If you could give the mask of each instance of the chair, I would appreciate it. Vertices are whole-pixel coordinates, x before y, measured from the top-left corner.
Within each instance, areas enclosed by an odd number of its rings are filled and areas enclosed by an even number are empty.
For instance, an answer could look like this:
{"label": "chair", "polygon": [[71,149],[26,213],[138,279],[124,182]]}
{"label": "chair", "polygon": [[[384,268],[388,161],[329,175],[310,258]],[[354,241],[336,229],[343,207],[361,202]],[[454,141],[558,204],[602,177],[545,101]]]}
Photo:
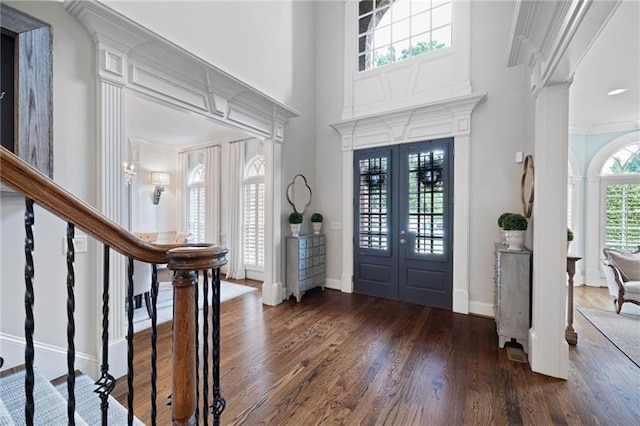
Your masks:
{"label": "chair", "polygon": [[622,306],[625,302],[630,302],[640,306],[640,250],[633,252],[624,252],[606,247],[603,251],[605,258],[601,262],[601,266],[605,276],[610,295],[612,296],[616,313],[620,313]]}
{"label": "chair", "polygon": [[[133,290],[134,299],[138,300],[142,297],[144,297],[145,304],[148,315],[151,317],[152,311],[150,296],[151,287],[152,283],[151,279],[152,275],[152,266],[151,264],[134,260],[133,264],[134,268],[133,281]],[[156,232],[150,232],[144,233],[134,232],[134,235],[146,242],[153,243],[156,241],[158,233]],[[138,301],[135,306],[139,306]]]}
{"label": "chair", "polygon": [[133,260],[134,267],[133,280],[133,290],[134,298],[139,297],[144,297],[146,309],[149,316],[151,319],[152,313],[152,307],[150,298],[150,294],[152,283],[152,265],[141,261]]}

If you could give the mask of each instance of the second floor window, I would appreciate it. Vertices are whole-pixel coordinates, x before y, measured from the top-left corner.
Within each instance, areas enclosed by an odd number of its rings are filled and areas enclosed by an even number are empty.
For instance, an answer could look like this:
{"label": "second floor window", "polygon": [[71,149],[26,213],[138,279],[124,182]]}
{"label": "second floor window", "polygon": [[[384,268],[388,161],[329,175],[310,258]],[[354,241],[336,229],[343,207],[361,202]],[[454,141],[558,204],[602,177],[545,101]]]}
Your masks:
{"label": "second floor window", "polygon": [[450,0],[361,0],[358,4],[358,70],[363,71],[375,68],[451,46],[452,34],[452,5]]}

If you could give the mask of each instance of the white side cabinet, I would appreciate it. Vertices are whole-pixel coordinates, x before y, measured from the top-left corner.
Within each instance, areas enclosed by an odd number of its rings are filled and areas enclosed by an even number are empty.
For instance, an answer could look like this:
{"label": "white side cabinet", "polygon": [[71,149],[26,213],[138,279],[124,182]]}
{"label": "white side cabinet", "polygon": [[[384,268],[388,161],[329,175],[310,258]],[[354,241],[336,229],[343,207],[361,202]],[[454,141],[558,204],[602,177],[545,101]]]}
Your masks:
{"label": "white side cabinet", "polygon": [[287,298],[293,294],[298,302],[306,291],[317,286],[325,287],[325,234],[318,234],[286,238],[287,249],[286,256],[286,270]]}
{"label": "white side cabinet", "polygon": [[520,251],[508,250],[506,245],[495,244],[495,290],[494,311],[499,343],[499,347],[504,347],[505,343],[514,339],[523,346],[524,351],[528,353],[528,333],[530,326],[530,308],[531,252],[525,249]]}

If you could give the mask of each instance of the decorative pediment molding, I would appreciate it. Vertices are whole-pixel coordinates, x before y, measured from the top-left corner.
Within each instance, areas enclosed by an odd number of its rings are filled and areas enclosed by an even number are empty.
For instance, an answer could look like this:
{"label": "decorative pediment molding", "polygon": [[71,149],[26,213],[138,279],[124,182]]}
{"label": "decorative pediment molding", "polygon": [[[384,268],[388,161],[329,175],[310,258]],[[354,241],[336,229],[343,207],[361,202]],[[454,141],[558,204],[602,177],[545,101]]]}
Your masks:
{"label": "decorative pediment molding", "polygon": [[399,110],[345,120],[330,125],[342,135],[342,150],[348,150],[412,142],[450,136],[468,135],[471,131],[470,116],[474,108],[486,98],[487,92],[478,92],[470,95],[438,101]]}
{"label": "decorative pediment molding", "polygon": [[200,114],[218,121],[256,131],[261,135],[281,141],[286,121],[299,115],[297,111],[281,103],[149,30],[132,20],[99,2],[86,0],[66,0],[63,4],[66,9],[83,23],[98,45],[99,65],[98,73],[101,79],[142,93],[148,96]]}

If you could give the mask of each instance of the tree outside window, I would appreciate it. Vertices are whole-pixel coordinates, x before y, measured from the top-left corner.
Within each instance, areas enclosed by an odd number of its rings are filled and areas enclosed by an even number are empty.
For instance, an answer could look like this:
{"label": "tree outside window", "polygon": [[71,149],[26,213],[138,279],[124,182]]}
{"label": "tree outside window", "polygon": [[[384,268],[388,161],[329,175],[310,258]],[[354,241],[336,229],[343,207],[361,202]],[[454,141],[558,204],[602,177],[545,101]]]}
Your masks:
{"label": "tree outside window", "polygon": [[606,246],[626,251],[635,251],[640,245],[640,142],[624,147],[609,158],[602,169],[605,210],[604,239]]}

